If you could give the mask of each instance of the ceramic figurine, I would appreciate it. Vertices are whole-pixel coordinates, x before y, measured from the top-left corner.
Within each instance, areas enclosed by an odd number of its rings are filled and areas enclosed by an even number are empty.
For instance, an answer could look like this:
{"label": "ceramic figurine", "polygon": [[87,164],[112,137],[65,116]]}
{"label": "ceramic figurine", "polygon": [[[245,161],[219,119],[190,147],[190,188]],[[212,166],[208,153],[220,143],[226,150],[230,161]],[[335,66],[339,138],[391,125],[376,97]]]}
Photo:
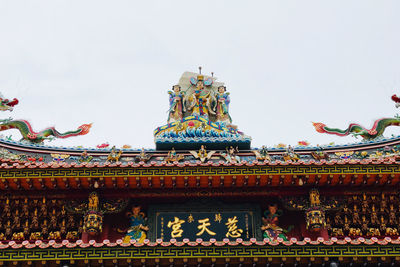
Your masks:
{"label": "ceramic figurine", "polygon": [[232,163],[239,163],[240,161],[240,157],[235,154],[239,152],[238,147],[234,148],[231,145],[228,149],[228,146],[226,149],[226,153],[221,153],[220,155],[227,161],[225,162]]}
{"label": "ceramic figurine", "polygon": [[150,161],[151,155],[145,153],[144,148],[142,148],[140,154],[137,156],[136,156],[135,160],[138,162],[147,162],[149,159]]}
{"label": "ceramic figurine", "polygon": [[263,147],[259,150],[255,150],[251,151],[255,154],[257,160],[269,160],[270,162],[271,158],[270,156],[269,156],[267,148],[265,146],[261,146]]}
{"label": "ceramic figurine", "polygon": [[79,163],[88,162],[89,162],[94,158],[88,154],[87,151],[83,151],[81,155],[78,160]]}
{"label": "ceramic figurine", "polygon": [[269,208],[264,213],[264,217],[262,218],[263,222],[263,226],[261,228],[264,232],[263,234],[264,238],[272,239],[281,238],[286,241],[288,240],[288,239],[285,233],[286,233],[291,230],[285,230],[282,228],[278,226],[279,221],[279,217],[283,214],[282,210],[278,210],[278,208],[276,204],[271,204],[267,207]]}
{"label": "ceramic figurine", "polygon": [[289,145],[287,149],[286,148],[286,152],[283,154],[283,158],[285,161],[289,161],[289,160],[297,162],[300,158],[298,154],[295,153],[293,148]]}
{"label": "ceramic figurine", "polygon": [[183,112],[185,112],[185,108],[183,104],[183,102],[184,92],[181,92],[181,88],[180,85],[175,85],[172,87],[172,91],[168,91],[168,92],[170,96],[169,97],[170,107],[168,113],[169,113],[168,118],[168,123],[170,123],[176,121],[180,121],[183,117]]}
{"label": "ceramic figurine", "polygon": [[110,153],[107,157],[107,162],[118,162],[120,157],[121,157],[122,151],[122,150],[117,151],[116,147],[114,146],[113,146]]}
{"label": "ceramic figurine", "polygon": [[219,86],[218,88],[218,92],[216,96],[217,100],[216,113],[217,117],[217,121],[220,122],[229,124],[232,123],[231,116],[230,118],[229,111],[229,106],[230,100],[229,93],[226,92],[226,87],[224,86]]}
{"label": "ceramic figurine", "polygon": [[147,225],[147,219],[144,214],[141,210],[141,206],[134,206],[133,208],[132,206],[132,211],[126,213],[127,217],[129,217],[130,226],[128,230],[126,235],[123,240],[124,243],[128,243],[131,239],[133,239],[140,243],[144,243],[143,242],[146,238],[146,232],[150,229]]}
{"label": "ceramic figurine", "polygon": [[167,163],[176,162],[174,161],[178,162],[184,158],[184,156],[182,155],[178,155],[175,149],[173,147],[168,153],[167,158],[166,156],[165,160]]}
{"label": "ceramic figurine", "polygon": [[210,91],[204,90],[204,76],[200,74],[197,76],[197,80],[195,79],[191,80],[192,85],[196,87],[192,94],[189,95],[187,99],[186,106],[188,111],[191,111],[191,115],[197,116],[201,116],[209,120],[209,114],[215,114],[211,107],[212,101],[213,101],[212,96]]}
{"label": "ceramic figurine", "polygon": [[202,163],[210,159],[213,154],[217,152],[215,151],[211,151],[207,152],[204,145],[201,145],[201,147],[198,152],[194,151],[189,151],[195,158],[200,159],[200,160]]}

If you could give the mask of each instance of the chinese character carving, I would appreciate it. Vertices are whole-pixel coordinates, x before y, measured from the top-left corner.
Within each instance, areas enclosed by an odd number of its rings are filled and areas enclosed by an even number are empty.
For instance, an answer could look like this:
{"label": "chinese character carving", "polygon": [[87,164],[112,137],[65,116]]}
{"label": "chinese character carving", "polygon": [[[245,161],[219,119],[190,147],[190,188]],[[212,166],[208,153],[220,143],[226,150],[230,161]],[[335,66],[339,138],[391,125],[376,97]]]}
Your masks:
{"label": "chinese character carving", "polygon": [[179,217],[174,217],[174,221],[169,221],[167,225],[168,228],[171,228],[172,226],[171,236],[172,238],[181,237],[182,237],[183,231],[184,230],[180,228],[185,221],[178,218]]}
{"label": "chinese character carving", "polygon": [[201,231],[196,234],[197,236],[201,236],[205,231],[210,235],[215,235],[217,234],[213,232],[207,228],[207,227],[211,225],[210,221],[209,223],[209,218],[204,218],[206,219],[198,220],[198,221],[200,225],[197,228]]}
{"label": "chinese character carving", "polygon": [[192,215],[191,213],[188,217],[187,221],[189,222],[187,223],[191,223],[195,220],[194,219]]}
{"label": "chinese character carving", "polygon": [[214,221],[217,222],[221,223],[222,218],[220,213],[216,214],[215,213],[215,217]]}
{"label": "chinese character carving", "polygon": [[232,217],[234,218],[228,218],[227,224],[226,222],[225,225],[227,225],[228,231],[226,234],[226,237],[230,238],[228,237],[236,238],[240,237],[243,232],[243,230],[238,228],[236,224],[238,222],[237,217],[237,216]]}

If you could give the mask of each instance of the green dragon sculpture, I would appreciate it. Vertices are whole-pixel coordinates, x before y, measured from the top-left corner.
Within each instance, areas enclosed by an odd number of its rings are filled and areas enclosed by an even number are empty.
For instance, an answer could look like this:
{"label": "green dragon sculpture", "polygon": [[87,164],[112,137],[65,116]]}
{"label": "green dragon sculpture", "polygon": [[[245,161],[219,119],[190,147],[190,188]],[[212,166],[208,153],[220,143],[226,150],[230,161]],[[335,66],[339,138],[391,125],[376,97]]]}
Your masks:
{"label": "green dragon sculpture", "polygon": [[[3,131],[11,129],[18,129],[22,137],[21,141],[27,141],[31,143],[42,143],[46,140],[53,138],[51,137],[58,138],[62,138],[62,139],[74,136],[83,135],[87,134],[90,130],[92,124],[84,124],[78,127],[78,129],[74,131],[70,131],[63,133],[58,132],[54,127],[50,127],[38,132],[33,131],[31,125],[28,121],[24,120],[14,120],[10,118],[6,119],[0,120],[0,131]],[[4,99],[0,93],[0,111],[5,111],[7,110],[12,111],[13,107],[18,104],[19,101],[15,98],[11,101]]]}
{"label": "green dragon sculpture", "polygon": [[[394,118],[384,118],[376,120],[373,125],[371,129],[367,129],[360,125],[355,123],[350,124],[347,129],[343,130],[335,128],[328,128],[325,124],[321,123],[317,123],[313,122],[313,126],[314,126],[317,132],[321,133],[334,134],[340,136],[346,136],[351,134],[356,137],[359,136],[366,140],[373,140],[382,136],[386,128],[390,126],[400,126],[400,118],[397,114]],[[396,107],[400,107],[400,98],[394,95],[390,98],[396,103]]]}
{"label": "green dragon sculpture", "polygon": [[24,120],[15,120],[7,119],[5,120],[0,120],[0,131],[12,129],[18,129],[22,136],[22,140],[28,141],[32,143],[43,143],[44,140],[48,139],[52,136],[56,138],[62,138],[62,139],[74,136],[83,135],[87,134],[91,128],[91,124],[84,124],[78,127],[78,129],[74,131],[70,131],[63,133],[58,132],[54,127],[50,127],[38,132],[34,132],[29,122]]}
{"label": "green dragon sculpture", "polygon": [[314,126],[317,132],[321,133],[334,134],[339,136],[343,136],[352,135],[356,137],[359,136],[366,140],[373,140],[383,135],[386,128],[390,126],[400,126],[400,117],[396,117],[394,118],[384,118],[376,120],[373,125],[372,129],[367,129],[359,124],[353,123],[349,125],[347,129],[344,130],[335,128],[328,128],[325,124],[317,122],[313,122],[313,126]]}

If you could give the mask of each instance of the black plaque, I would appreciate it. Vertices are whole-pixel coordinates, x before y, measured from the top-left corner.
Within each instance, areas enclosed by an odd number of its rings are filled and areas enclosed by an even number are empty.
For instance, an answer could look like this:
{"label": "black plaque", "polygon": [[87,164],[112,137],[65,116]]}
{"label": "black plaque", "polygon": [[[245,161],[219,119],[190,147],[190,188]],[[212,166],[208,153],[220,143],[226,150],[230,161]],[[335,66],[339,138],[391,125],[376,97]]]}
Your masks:
{"label": "black plaque", "polygon": [[160,239],[167,241],[174,239],[180,241],[187,239],[194,241],[199,238],[206,240],[215,239],[218,241],[225,239],[234,240],[238,238],[245,240],[252,238],[261,239],[261,232],[260,228],[261,224],[260,210],[257,205],[244,204],[236,205],[228,205],[215,202],[208,203],[190,203],[179,205],[156,205],[149,207],[149,237],[153,240]]}

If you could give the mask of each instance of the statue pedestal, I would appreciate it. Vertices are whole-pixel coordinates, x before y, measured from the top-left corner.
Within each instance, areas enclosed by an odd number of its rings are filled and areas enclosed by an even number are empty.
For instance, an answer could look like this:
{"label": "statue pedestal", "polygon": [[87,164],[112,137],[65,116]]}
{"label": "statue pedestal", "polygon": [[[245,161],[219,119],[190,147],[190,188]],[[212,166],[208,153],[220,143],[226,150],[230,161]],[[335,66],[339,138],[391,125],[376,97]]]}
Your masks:
{"label": "statue pedestal", "polygon": [[241,150],[249,150],[251,146],[251,137],[245,135],[236,129],[236,127],[220,123],[213,122],[203,117],[197,116],[188,116],[179,121],[167,124],[157,128],[154,132],[155,141],[157,150],[170,150],[174,148],[177,150],[197,150],[203,145],[210,149],[215,150],[224,149],[229,146],[236,147]]}

